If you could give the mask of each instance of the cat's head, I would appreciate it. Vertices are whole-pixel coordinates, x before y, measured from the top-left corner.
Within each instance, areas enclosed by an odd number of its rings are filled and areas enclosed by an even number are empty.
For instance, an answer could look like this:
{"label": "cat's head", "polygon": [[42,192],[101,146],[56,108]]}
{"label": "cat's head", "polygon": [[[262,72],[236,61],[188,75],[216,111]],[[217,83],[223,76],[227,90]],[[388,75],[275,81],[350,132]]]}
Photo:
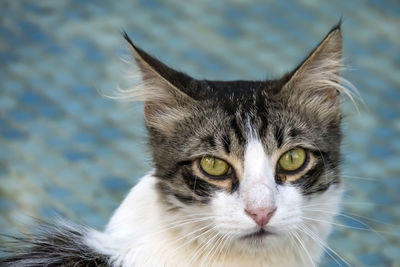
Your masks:
{"label": "cat's head", "polygon": [[[245,249],[257,247],[263,249],[273,242],[296,236],[296,231],[315,231],[322,225],[327,228],[330,220],[338,205],[340,186],[339,168],[341,135],[340,94],[349,92],[340,85],[340,73],[342,53],[342,40],[340,26],[336,26],[297,68],[277,80],[251,81],[220,81],[198,80],[170,68],[137,47],[125,36],[142,74],[142,84],[126,96],[144,101],[144,110],[155,171],[154,175],[158,180],[157,189],[164,208],[166,220],[182,221],[180,230],[187,228],[195,235],[207,234],[228,236]],[[193,230],[193,225],[197,225],[197,232]]]}

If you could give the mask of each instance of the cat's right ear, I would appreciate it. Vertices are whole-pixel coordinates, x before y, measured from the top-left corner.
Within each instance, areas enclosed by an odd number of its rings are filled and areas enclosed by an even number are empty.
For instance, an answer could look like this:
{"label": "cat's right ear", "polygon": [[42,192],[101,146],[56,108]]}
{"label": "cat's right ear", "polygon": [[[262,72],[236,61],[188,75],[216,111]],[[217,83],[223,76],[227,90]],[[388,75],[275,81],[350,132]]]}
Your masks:
{"label": "cat's right ear", "polygon": [[181,72],[174,70],[150,55],[135,45],[125,32],[124,37],[135,60],[140,71],[142,83],[136,86],[131,90],[127,90],[128,94],[127,97],[133,100],[144,101],[144,111],[146,122],[151,127],[156,128],[165,132],[172,130],[175,121],[183,119],[188,112],[184,111],[188,104],[195,102],[185,91],[195,83],[195,79]]}

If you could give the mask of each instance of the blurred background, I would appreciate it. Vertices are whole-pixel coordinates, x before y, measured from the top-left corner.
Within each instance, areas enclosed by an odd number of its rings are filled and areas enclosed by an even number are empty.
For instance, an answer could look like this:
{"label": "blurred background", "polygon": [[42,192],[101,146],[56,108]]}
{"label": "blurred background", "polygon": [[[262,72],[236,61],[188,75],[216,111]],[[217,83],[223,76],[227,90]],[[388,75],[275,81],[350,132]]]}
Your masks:
{"label": "blurred background", "polygon": [[151,167],[143,121],[142,107],[140,103],[120,103],[103,97],[100,92],[112,93],[122,83],[126,66],[119,58],[128,54],[121,32],[126,29],[135,43],[176,69],[183,70],[196,78],[219,79],[262,79],[276,77],[295,67],[343,15],[344,54],[345,62],[352,68],[343,75],[355,84],[365,102],[358,113],[351,101],[344,100],[343,180],[346,186],[342,211],[337,219],[322,266],[400,266],[400,87],[400,1],[393,0],[318,1],[314,0],[248,1],[243,0],[227,1],[163,1],[159,0],[123,1],[57,0],[25,1],[1,0],[0,8],[0,234],[31,230],[35,218],[50,219],[56,215],[101,229],[129,190]]}

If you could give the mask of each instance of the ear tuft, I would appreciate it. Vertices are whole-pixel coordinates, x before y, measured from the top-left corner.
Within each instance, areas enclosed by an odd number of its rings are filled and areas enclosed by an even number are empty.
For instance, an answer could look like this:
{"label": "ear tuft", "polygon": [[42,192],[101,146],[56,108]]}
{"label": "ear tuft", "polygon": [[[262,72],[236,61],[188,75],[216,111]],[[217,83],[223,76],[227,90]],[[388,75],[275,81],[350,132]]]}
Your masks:
{"label": "ear tuft", "polygon": [[335,25],[322,41],[298,67],[289,75],[289,78],[281,91],[290,98],[292,102],[320,111],[323,110],[324,115],[328,114],[337,115],[334,117],[339,117],[340,111],[340,94],[346,95],[354,102],[353,92],[357,92],[353,85],[345,79],[340,76],[340,72],[344,67],[342,61],[342,44],[341,21]]}
{"label": "ear tuft", "polygon": [[[136,63],[136,68],[131,72],[130,77],[135,80],[135,85],[133,88],[123,89],[119,89],[120,99],[130,101],[139,101],[156,103],[161,102],[165,102],[170,103],[174,102],[176,97],[183,94],[175,85],[181,85],[178,81],[178,72],[170,68],[144,51],[133,43],[125,31],[123,32],[123,36],[127,43]],[[180,73],[179,73],[181,75],[185,75]]]}
{"label": "ear tuft", "polygon": [[126,101],[144,101],[144,111],[147,125],[164,131],[172,129],[175,121],[184,119],[186,111],[187,105],[195,101],[184,91],[195,81],[191,77],[181,72],[176,71],[150,55],[133,43],[125,31],[123,36],[127,42],[130,50],[136,62],[136,68],[129,76],[135,83],[133,87],[126,89],[119,89],[117,94],[114,98]]}

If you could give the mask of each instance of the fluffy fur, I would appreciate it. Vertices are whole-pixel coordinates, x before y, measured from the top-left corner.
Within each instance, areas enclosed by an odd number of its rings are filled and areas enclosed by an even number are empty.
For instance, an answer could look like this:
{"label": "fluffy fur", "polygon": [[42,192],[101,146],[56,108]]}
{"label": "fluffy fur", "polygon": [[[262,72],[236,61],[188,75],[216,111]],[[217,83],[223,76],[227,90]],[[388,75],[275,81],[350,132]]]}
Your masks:
{"label": "fluffy fur", "polygon": [[17,267],[31,267],[46,266],[50,267],[61,266],[73,266],[77,267],[92,266],[109,266],[109,261],[108,257],[93,250],[85,241],[89,238],[88,234],[90,230],[87,228],[62,221],[58,221],[56,224],[51,224],[40,222],[41,225],[36,234],[24,237],[9,237],[7,244],[9,245],[6,253],[15,255],[2,258],[0,258],[0,266]]}
{"label": "fluffy fur", "polygon": [[[175,199],[171,199],[178,206],[182,206],[179,213],[166,210],[159,202],[158,193],[156,188],[157,180],[152,174],[142,178],[141,182],[135,186],[118,209],[110,221],[105,232],[92,231],[90,241],[92,246],[95,250],[112,256],[111,260],[115,266],[242,266],[316,266],[322,250],[321,245],[329,232],[331,215],[314,211],[305,211],[303,216],[317,219],[327,223],[308,222],[301,226],[310,236],[299,231],[291,236],[271,236],[264,241],[258,240],[235,240],[241,229],[252,223],[249,219],[240,215],[241,210],[237,207],[233,207],[234,197],[221,192],[217,193],[212,205],[219,215],[214,217],[206,206],[202,208],[185,206]],[[333,212],[340,198],[340,190],[334,186],[322,195],[318,200],[312,200],[306,204],[311,207],[326,208]],[[281,201],[296,203],[301,197],[297,194],[292,194],[295,189],[289,188],[281,193]],[[298,213],[306,203],[298,203],[287,212]],[[213,229],[207,226],[215,219],[219,229]],[[300,223],[287,218],[287,225],[290,229],[290,223],[296,224]],[[227,233],[221,233],[225,226]],[[232,235],[227,235],[231,229]]]}
{"label": "fluffy fur", "polygon": [[[198,80],[170,68],[134,45],[126,34],[125,37],[139,68],[142,79],[141,85],[132,89],[121,90],[117,98],[144,101],[144,111],[155,168],[134,187],[113,216],[103,232],[79,228],[62,227],[53,229],[59,236],[50,234],[32,241],[33,245],[25,251],[17,251],[16,256],[0,260],[1,266],[17,266],[21,263],[31,262],[31,266],[49,265],[78,266],[82,262],[88,265],[137,266],[316,266],[321,257],[334,215],[337,211],[341,193],[339,170],[341,134],[340,94],[351,95],[351,91],[345,87],[349,83],[340,78],[342,47],[340,24],[332,29],[324,39],[296,69],[277,80],[261,81],[218,81]],[[284,172],[276,163],[285,152],[299,147],[306,151],[307,159],[302,168],[292,172]],[[210,177],[199,168],[199,160],[205,156],[213,156],[224,160],[231,165],[230,172],[223,177]],[[248,210],[267,210],[273,211],[268,223],[259,226]]]}

